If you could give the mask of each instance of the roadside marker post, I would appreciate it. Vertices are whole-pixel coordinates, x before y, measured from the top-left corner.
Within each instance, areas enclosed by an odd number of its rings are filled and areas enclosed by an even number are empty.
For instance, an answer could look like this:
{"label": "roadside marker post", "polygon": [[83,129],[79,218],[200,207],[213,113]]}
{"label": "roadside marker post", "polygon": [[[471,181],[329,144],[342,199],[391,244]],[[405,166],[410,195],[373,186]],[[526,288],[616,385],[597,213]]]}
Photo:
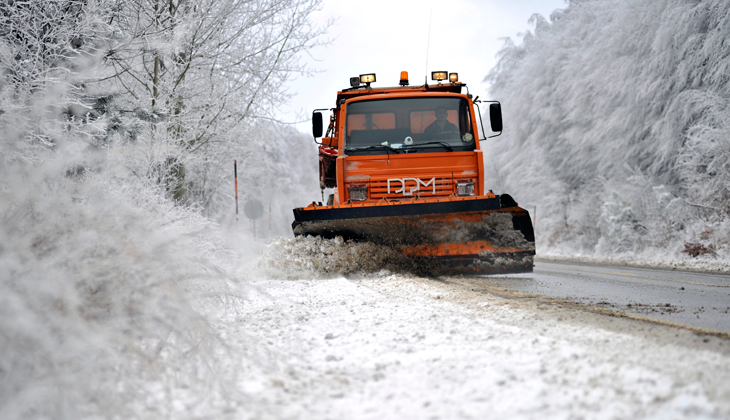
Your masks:
{"label": "roadside marker post", "polygon": [[236,230],[238,227],[238,223],[239,219],[238,214],[239,213],[238,208],[238,197],[237,176],[237,162],[238,161],[234,160],[234,171],[235,191],[235,196],[236,216]]}

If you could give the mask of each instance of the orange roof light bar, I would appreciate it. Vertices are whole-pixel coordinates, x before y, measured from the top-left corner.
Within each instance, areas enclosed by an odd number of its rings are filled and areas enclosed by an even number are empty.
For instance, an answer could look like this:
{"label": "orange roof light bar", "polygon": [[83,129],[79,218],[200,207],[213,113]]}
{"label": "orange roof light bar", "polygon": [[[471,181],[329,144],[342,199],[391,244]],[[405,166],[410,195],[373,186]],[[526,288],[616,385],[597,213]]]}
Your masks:
{"label": "orange roof light bar", "polygon": [[409,86],[408,73],[407,71],[401,71],[400,78],[400,86]]}
{"label": "orange roof light bar", "polygon": [[448,72],[444,71],[436,71],[431,73],[432,75],[432,80],[441,82],[441,81],[449,79],[448,78]]}

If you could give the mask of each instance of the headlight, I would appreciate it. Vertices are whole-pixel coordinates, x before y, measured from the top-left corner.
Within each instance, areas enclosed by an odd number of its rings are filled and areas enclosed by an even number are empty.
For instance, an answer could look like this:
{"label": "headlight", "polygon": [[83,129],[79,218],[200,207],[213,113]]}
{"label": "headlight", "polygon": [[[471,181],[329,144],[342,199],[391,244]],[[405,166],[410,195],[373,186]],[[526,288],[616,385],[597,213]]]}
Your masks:
{"label": "headlight", "polygon": [[474,185],[475,185],[473,181],[467,181],[463,180],[461,181],[457,181],[457,196],[474,196]]}
{"label": "headlight", "polygon": [[351,201],[363,201],[367,200],[367,185],[359,184],[356,185],[352,185],[348,187],[349,196]]}

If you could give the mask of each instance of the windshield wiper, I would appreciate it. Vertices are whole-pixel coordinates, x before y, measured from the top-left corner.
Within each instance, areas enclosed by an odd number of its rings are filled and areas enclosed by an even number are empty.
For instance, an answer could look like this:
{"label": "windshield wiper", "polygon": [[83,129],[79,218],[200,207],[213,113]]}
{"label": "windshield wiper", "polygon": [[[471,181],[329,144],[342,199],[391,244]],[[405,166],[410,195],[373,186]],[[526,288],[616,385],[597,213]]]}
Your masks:
{"label": "windshield wiper", "polygon": [[385,149],[387,153],[388,152],[391,151],[395,153],[400,153],[404,150],[403,149],[393,148],[391,146],[387,145],[370,145],[372,146],[367,146],[352,148],[346,148],[345,150],[346,152],[351,151],[374,150],[378,150]]}
{"label": "windshield wiper", "polygon": [[447,143],[443,142],[433,141],[435,142],[431,142],[419,143],[408,146],[408,148],[425,145],[434,145],[434,144],[443,146],[445,148],[450,152],[453,151],[453,147]]}

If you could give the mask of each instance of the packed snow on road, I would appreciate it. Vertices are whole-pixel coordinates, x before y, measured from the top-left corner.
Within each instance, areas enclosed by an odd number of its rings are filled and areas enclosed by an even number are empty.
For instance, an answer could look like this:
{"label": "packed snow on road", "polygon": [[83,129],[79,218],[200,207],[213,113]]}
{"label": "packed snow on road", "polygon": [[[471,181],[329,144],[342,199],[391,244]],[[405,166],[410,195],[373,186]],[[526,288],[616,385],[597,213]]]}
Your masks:
{"label": "packed snow on road", "polygon": [[[248,394],[254,407],[266,408],[272,416],[282,418],[621,418],[726,418],[730,413],[730,344],[721,338],[700,336],[687,331],[597,315],[545,302],[494,296],[468,284],[480,280],[460,278],[426,278],[384,270],[367,273],[356,270],[373,262],[369,253],[359,253],[357,245],[311,238],[282,239],[269,245],[253,267],[249,266],[235,274],[239,290],[232,284],[232,294],[241,296],[234,304],[218,306],[219,313],[210,320],[231,348],[245,347],[252,338],[257,344],[256,353],[264,358],[268,371],[243,378],[237,385]],[[346,276],[326,272],[330,260],[337,260]],[[238,414],[258,412],[242,405]]]}

